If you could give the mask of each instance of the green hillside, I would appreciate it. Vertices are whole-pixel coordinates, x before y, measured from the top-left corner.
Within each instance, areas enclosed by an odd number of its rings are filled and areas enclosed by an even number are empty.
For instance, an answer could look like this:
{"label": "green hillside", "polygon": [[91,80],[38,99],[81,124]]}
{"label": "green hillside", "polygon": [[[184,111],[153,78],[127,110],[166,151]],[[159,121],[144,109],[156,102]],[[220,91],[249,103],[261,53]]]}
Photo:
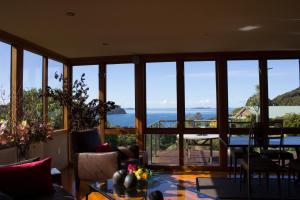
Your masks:
{"label": "green hillside", "polygon": [[298,88],[291,91],[285,93],[276,97],[272,100],[271,99],[270,105],[277,106],[295,106],[300,105],[300,88]]}

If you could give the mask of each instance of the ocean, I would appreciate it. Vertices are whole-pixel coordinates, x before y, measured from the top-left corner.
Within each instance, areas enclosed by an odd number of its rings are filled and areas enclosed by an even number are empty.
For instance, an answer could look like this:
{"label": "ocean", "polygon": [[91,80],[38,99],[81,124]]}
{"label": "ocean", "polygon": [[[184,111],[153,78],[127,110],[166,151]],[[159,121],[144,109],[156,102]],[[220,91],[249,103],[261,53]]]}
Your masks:
{"label": "ocean", "polygon": [[[176,120],[177,116],[177,112],[176,108],[153,108],[147,110],[147,126],[148,126],[155,122],[159,120]],[[115,127],[134,127],[135,121],[135,110],[133,109],[125,109],[127,113],[128,114],[111,114],[107,116],[107,120],[110,126]],[[207,119],[216,118],[216,108],[188,108],[184,111],[186,111],[186,116],[193,115],[197,113],[201,113],[203,119]]]}

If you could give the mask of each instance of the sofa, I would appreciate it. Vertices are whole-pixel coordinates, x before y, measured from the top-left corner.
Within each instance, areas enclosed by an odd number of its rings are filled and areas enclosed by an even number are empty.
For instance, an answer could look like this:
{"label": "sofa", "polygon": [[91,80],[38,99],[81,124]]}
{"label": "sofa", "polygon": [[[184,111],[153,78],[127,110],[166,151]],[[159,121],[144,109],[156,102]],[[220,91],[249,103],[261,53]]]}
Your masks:
{"label": "sofa", "polygon": [[[75,198],[69,193],[60,185],[52,182],[51,167],[51,158],[47,158],[39,161],[39,158],[34,158],[32,159],[23,161],[16,163],[5,165],[0,166],[0,175],[1,179],[0,188],[0,200],[16,200],[21,199],[44,200],[71,200]],[[47,185],[51,187],[47,192],[42,188],[46,187],[40,185]]]}

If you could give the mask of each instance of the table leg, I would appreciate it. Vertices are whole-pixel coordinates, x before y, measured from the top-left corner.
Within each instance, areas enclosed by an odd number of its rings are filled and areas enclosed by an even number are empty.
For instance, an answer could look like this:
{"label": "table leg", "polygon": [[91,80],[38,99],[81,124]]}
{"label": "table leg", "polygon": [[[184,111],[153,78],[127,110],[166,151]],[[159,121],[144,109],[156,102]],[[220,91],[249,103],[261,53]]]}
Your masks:
{"label": "table leg", "polygon": [[212,164],[213,154],[213,144],[212,146],[213,142],[212,144],[212,139],[210,139],[210,164]]}

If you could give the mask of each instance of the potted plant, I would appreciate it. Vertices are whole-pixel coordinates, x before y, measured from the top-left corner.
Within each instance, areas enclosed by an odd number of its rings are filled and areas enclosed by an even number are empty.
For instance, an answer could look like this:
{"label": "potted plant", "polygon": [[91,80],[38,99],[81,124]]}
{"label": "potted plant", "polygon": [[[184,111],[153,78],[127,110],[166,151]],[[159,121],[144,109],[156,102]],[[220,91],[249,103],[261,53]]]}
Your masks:
{"label": "potted plant", "polygon": [[52,138],[53,129],[51,125],[43,122],[33,122],[31,121],[27,122],[26,120],[19,122],[14,122],[6,120],[0,120],[0,143],[3,145],[12,145],[17,147],[17,160],[19,161],[24,160],[29,158],[29,151],[31,143],[42,142],[46,142],[47,140]]}
{"label": "potted plant", "polygon": [[71,86],[65,77],[61,74],[55,73],[55,78],[59,81],[64,83],[64,90],[48,87],[45,95],[57,102],[62,106],[66,106],[69,110],[71,135],[74,144],[74,137],[78,141],[82,143],[88,143],[81,146],[85,146],[89,149],[84,149],[78,150],[74,148],[78,148],[78,144],[76,147],[73,146],[73,151],[77,152],[80,151],[93,151],[96,143],[97,145],[99,141],[99,136],[97,128],[96,128],[107,112],[115,108],[115,103],[111,101],[104,102],[98,99],[93,99],[89,101],[89,97],[88,93],[89,89],[85,82],[85,73],[82,74],[79,80],[75,80]]}
{"label": "potted plant", "polygon": [[[2,106],[0,118],[0,144],[7,146],[12,146],[16,147],[17,151],[17,159],[18,161],[30,158],[29,157],[29,153],[30,147],[32,143],[46,142],[48,139],[52,139],[53,128],[51,124],[44,121],[42,115],[41,109],[42,105],[41,96],[41,90],[35,89],[26,90],[22,91],[22,96],[19,97],[17,103],[17,107],[23,109],[17,109],[17,113],[18,119],[12,117],[10,110],[10,105],[5,103],[5,91],[0,90],[0,99],[2,99]],[[22,89],[18,89],[17,96],[19,96]]]}

